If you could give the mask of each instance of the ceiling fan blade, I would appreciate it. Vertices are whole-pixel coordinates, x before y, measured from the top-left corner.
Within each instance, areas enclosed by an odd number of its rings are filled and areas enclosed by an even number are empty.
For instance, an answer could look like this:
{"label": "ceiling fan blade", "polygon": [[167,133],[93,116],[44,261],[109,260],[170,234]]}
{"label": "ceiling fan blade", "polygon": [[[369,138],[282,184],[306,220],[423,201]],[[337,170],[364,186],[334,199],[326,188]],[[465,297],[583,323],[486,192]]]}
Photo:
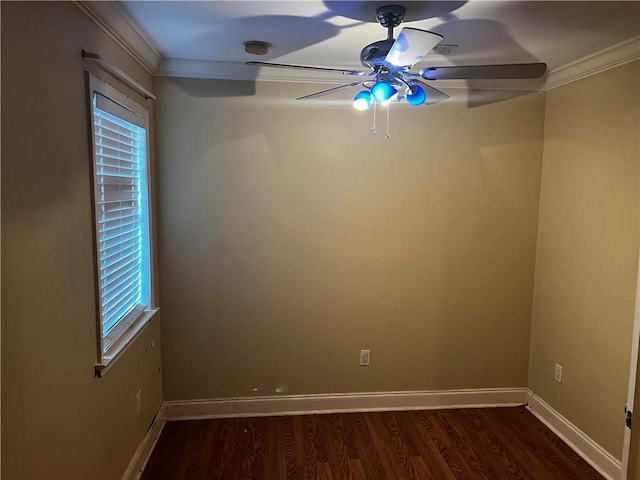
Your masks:
{"label": "ceiling fan blade", "polygon": [[546,71],[546,63],[524,63],[522,64],[488,65],[470,66],[456,66],[432,67],[421,70],[420,74],[424,79],[429,80],[460,79],[534,79],[542,77]]}
{"label": "ceiling fan blade", "polygon": [[373,72],[366,72],[354,70],[343,69],[323,67],[308,66],[300,65],[287,64],[264,62],[254,61],[250,61],[245,63],[248,65],[261,66],[281,68],[296,69],[319,71],[339,72],[347,75],[366,76],[371,74]]}
{"label": "ceiling fan blade", "polygon": [[321,91],[317,92],[311,94],[296,98],[296,100],[303,100],[317,97],[332,93],[336,91],[341,89],[358,85],[360,85],[364,82],[353,82],[348,84],[342,85]]}
{"label": "ceiling fan blade", "polygon": [[408,27],[404,27],[401,31],[385,58],[385,65],[392,67],[403,67],[410,68],[417,63],[443,39],[443,36],[432,32]]}
{"label": "ceiling fan blade", "polygon": [[415,81],[419,83],[425,91],[426,96],[425,105],[432,105],[448,99],[449,95],[433,87],[422,82]]}

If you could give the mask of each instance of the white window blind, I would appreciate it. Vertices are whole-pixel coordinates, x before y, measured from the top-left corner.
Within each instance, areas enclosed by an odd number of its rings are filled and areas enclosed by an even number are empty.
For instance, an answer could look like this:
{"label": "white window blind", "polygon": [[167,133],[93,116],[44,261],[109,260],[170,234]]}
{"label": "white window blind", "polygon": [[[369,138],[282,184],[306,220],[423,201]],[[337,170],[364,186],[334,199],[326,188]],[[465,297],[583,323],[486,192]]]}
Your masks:
{"label": "white window blind", "polygon": [[92,102],[94,179],[98,299],[100,318],[100,363],[106,363],[112,358],[121,338],[151,306],[149,223],[148,218],[147,147],[146,116],[123,104],[96,91],[92,91]]}

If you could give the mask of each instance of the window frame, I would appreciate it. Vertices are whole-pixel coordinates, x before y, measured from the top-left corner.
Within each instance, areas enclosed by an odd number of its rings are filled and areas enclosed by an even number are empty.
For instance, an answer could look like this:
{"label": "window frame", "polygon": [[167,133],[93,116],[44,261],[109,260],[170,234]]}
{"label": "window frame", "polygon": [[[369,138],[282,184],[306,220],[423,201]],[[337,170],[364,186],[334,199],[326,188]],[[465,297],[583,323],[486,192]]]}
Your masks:
{"label": "window frame", "polygon": [[[155,302],[154,268],[155,258],[153,240],[153,207],[152,203],[149,113],[145,107],[94,75],[87,71],[88,97],[89,107],[88,116],[90,128],[91,174],[93,233],[96,298],[96,319],[97,361],[95,365],[95,376],[102,377],[106,372],[148,326],[158,309]],[[146,195],[141,206],[145,207],[143,231],[143,240],[146,244],[148,257],[141,267],[149,278],[141,281],[146,286],[148,303],[145,307],[123,314],[106,336],[103,331],[99,249],[99,209],[100,191],[97,170],[97,160],[94,94],[100,95],[142,119],[139,126],[145,130],[144,182],[146,187]],[[105,350],[105,341],[109,337],[110,346]],[[134,123],[125,118],[115,115],[125,122]]]}

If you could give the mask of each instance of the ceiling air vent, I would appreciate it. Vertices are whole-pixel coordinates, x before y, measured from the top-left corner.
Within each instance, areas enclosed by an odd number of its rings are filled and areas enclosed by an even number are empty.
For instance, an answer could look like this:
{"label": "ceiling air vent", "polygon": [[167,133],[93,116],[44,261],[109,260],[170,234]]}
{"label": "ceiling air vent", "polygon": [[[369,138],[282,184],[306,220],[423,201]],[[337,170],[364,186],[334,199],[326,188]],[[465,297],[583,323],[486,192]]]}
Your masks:
{"label": "ceiling air vent", "polygon": [[436,55],[447,56],[451,54],[454,49],[458,47],[458,45],[454,44],[439,44],[430,51],[429,54]]}
{"label": "ceiling air vent", "polygon": [[244,43],[245,47],[245,52],[250,54],[257,55],[264,55],[268,53],[268,50],[271,45],[269,43],[261,41],[247,41]]}

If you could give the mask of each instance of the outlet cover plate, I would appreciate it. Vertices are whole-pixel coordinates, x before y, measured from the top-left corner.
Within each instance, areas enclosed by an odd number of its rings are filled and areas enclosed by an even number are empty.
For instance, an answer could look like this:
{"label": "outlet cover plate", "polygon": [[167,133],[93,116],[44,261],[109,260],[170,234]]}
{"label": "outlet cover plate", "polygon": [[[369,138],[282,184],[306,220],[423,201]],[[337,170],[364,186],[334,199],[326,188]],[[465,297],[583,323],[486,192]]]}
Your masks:
{"label": "outlet cover plate", "polygon": [[360,366],[369,366],[370,364],[370,350],[361,350],[360,353]]}
{"label": "outlet cover plate", "polygon": [[143,391],[139,390],[136,395],[136,415],[139,416],[141,412],[142,402],[142,392]]}
{"label": "outlet cover plate", "polygon": [[556,364],[555,367],[555,372],[554,377],[556,382],[561,383],[562,383],[562,367],[560,364]]}

